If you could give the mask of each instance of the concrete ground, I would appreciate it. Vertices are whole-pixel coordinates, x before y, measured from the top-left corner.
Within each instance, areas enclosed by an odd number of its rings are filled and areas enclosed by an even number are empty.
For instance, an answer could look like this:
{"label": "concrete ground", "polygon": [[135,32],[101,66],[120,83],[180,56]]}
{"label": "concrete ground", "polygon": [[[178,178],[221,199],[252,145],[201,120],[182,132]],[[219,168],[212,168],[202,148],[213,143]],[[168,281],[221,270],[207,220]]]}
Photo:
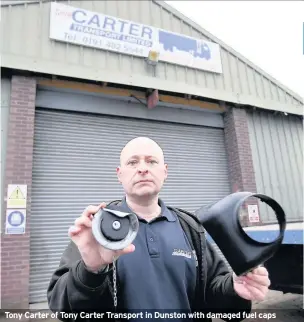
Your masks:
{"label": "concrete ground", "polygon": [[[269,291],[267,298],[263,301],[258,303],[253,303],[253,309],[252,311],[253,317],[246,318],[243,322],[300,322],[304,322],[304,304],[303,295],[297,294],[292,294],[288,293],[284,294],[281,292],[273,291]],[[218,319],[213,319],[212,322],[221,322],[224,320]]]}

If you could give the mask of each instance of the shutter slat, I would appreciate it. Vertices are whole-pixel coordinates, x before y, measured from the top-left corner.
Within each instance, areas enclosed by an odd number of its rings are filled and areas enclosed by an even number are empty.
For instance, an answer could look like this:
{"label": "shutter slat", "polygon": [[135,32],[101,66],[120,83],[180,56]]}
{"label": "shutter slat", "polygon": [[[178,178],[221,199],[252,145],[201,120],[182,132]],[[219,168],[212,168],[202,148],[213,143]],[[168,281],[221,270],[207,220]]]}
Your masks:
{"label": "shutter slat", "polygon": [[30,281],[30,303],[46,302],[46,290],[53,271],[58,265],[63,252],[69,241],[67,234],[70,227],[86,206],[121,198],[123,194],[122,187],[118,182],[115,170],[119,162],[120,151],[127,142],[137,136],[147,136],[157,141],[164,150],[166,163],[168,163],[168,178],[160,195],[167,204],[193,211],[205,204],[215,201],[230,193],[223,129],[123,118],[47,110],[36,108],[35,125],[31,209],[31,233],[30,256],[31,260]]}

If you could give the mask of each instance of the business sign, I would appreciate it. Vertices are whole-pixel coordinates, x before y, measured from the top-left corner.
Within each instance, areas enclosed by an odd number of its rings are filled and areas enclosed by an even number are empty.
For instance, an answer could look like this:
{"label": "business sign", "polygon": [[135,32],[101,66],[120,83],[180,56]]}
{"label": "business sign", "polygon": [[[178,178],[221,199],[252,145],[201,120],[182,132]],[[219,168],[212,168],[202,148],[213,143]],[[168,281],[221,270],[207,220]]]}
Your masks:
{"label": "business sign", "polygon": [[141,57],[147,57],[151,49],[160,51],[159,60],[170,63],[213,72],[218,73],[222,73],[222,68],[220,52],[220,48],[218,44],[200,39],[196,39],[150,26],[78,8],[77,8],[52,1],[50,16],[50,38],[56,40],[79,45],[113,51],[119,53],[133,55]]}

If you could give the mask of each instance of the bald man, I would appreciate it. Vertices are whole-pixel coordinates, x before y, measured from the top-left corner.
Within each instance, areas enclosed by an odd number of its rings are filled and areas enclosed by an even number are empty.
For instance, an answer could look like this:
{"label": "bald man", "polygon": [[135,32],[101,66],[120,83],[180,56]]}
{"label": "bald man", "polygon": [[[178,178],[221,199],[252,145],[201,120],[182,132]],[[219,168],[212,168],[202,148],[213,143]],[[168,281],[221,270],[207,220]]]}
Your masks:
{"label": "bald man", "polygon": [[[81,312],[98,313],[104,319],[114,317],[104,312],[138,312],[130,320],[143,321],[145,316],[140,310],[162,313],[192,312],[221,309],[241,314],[245,310],[251,310],[251,300],[262,300],[266,295],[270,282],[265,268],[260,268],[244,277],[238,278],[231,274],[224,263],[206,240],[201,225],[193,215],[166,205],[158,196],[168,175],[168,167],[165,163],[163,151],[155,141],[145,137],[139,137],[128,142],[121,152],[119,165],[116,169],[118,180],[122,185],[126,195],[116,205],[122,211],[137,214],[139,221],[139,231],[133,243],[124,249],[117,251],[108,250],[99,245],[92,234],[92,218],[101,208],[110,206],[103,203],[97,206],[88,206],[68,231],[72,241],[63,254],[59,267],[52,276],[47,293],[49,306],[53,312],[59,312],[59,320],[68,321],[60,312],[76,312],[81,319]],[[98,316],[93,314],[84,316],[89,320]],[[237,316],[233,321],[243,320],[243,315]],[[158,317],[166,320],[167,315],[159,315]],[[178,318],[174,321],[186,321]],[[116,265],[112,267],[114,258]],[[227,320],[231,321],[231,315]]]}
{"label": "bald man", "polygon": [[163,152],[159,145],[151,139],[143,137],[140,137],[129,141],[121,152],[120,165],[117,169],[118,178],[123,187],[126,194],[126,201],[130,208],[139,216],[149,221],[160,215],[161,208],[158,203],[158,196],[161,189],[167,176],[167,164],[164,163],[164,157]]}

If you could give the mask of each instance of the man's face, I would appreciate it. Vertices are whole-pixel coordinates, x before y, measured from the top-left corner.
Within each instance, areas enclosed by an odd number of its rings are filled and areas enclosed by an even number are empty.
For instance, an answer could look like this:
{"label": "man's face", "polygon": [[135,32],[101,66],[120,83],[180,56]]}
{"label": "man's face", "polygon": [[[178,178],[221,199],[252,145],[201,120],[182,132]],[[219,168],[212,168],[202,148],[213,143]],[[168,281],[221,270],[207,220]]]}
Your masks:
{"label": "man's face", "polygon": [[126,194],[135,197],[143,197],[156,196],[160,191],[167,176],[167,166],[164,162],[164,157],[161,149],[153,140],[142,138],[137,138],[128,143],[123,150],[121,154],[121,165],[117,169],[118,179],[122,184]]}

